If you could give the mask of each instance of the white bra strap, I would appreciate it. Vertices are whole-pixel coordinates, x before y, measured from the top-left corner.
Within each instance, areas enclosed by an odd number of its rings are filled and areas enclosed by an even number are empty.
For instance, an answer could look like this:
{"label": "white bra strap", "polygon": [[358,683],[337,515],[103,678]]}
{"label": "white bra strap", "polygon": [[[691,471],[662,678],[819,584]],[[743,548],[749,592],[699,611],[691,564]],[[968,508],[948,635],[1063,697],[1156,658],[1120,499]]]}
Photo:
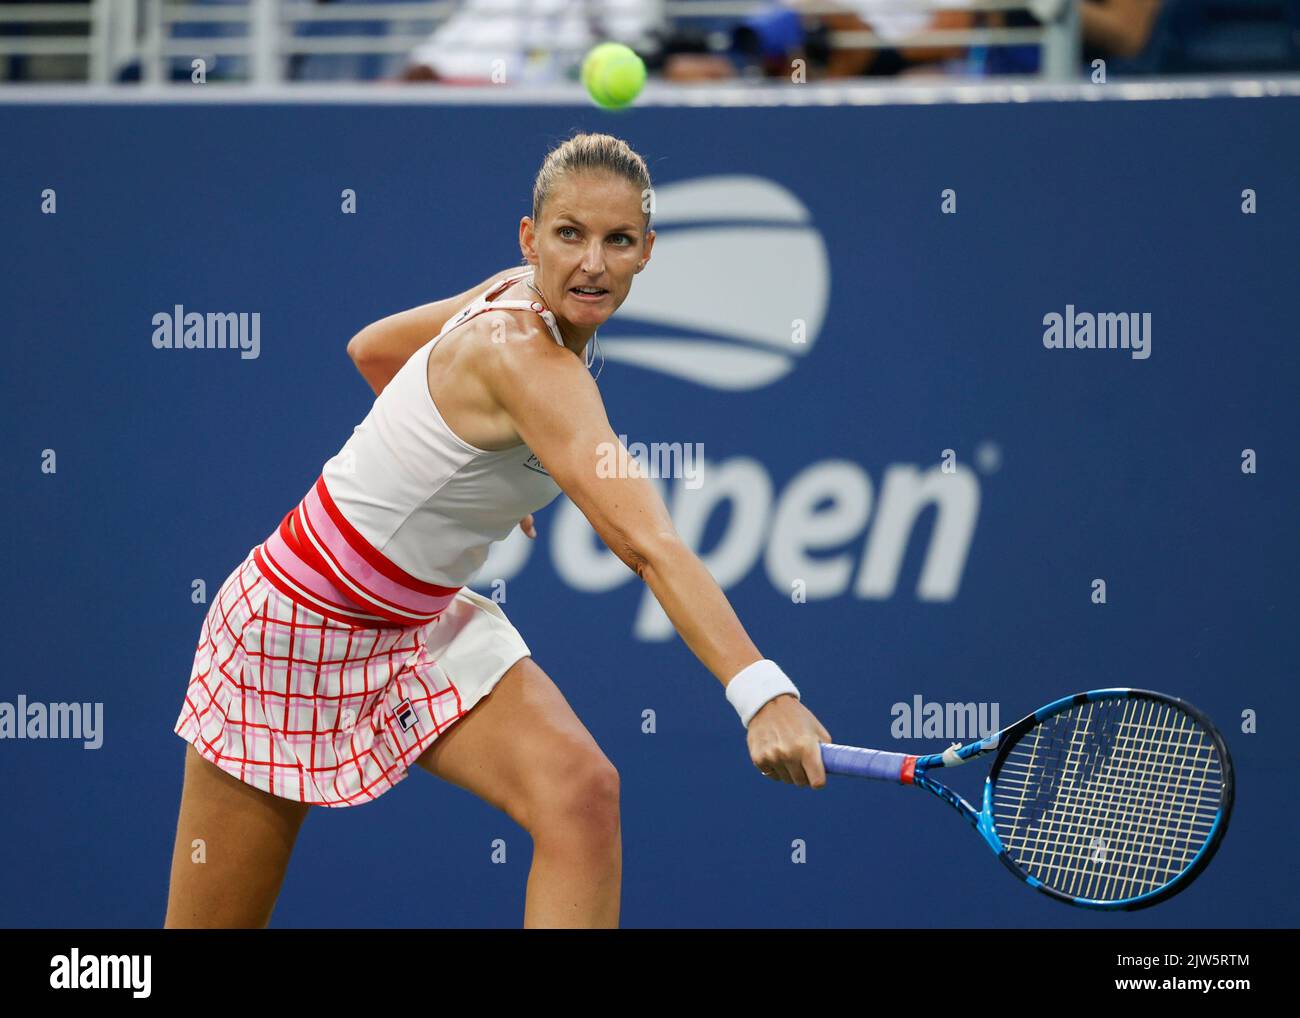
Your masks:
{"label": "white bra strap", "polygon": [[546,308],[540,301],[516,299],[504,300],[490,300],[490,295],[499,293],[532,274],[532,269],[518,276],[504,280],[490,292],[479,297],[455,316],[447,321],[439,335],[484,311],[498,308],[516,310],[533,311],[541,315],[558,345],[564,346],[553,312]]}
{"label": "white bra strap", "polygon": [[558,334],[558,330],[553,313],[549,309],[545,309],[540,303],[521,300],[482,302],[476,306],[468,307],[454,318],[448,321],[444,331],[462,323],[482,312],[495,309],[530,310],[540,314],[548,326],[552,337],[558,345],[564,345]]}

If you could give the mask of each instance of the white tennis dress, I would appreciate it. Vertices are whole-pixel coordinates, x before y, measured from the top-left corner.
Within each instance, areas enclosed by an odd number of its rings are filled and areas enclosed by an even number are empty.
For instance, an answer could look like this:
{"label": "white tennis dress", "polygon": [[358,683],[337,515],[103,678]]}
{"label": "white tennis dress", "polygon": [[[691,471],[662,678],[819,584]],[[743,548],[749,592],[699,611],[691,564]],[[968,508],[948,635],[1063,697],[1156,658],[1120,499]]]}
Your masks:
{"label": "white tennis dress", "polygon": [[430,350],[445,334],[479,314],[501,308],[535,311],[563,346],[553,313],[539,301],[495,299],[533,271],[525,268],[466,306],[404,364],[299,504],[224,582],[204,621],[183,708],[173,729],[211,763],[265,792],[315,805],[348,806],[374,799],[406,776],[410,765],[436,738],[490,692],[508,668],[531,651],[497,604],[463,586],[485,561],[491,543],[507,537],[522,517],[552,502],[560,490],[525,444],[502,451],[479,450],[452,433],[429,394],[426,371]]}

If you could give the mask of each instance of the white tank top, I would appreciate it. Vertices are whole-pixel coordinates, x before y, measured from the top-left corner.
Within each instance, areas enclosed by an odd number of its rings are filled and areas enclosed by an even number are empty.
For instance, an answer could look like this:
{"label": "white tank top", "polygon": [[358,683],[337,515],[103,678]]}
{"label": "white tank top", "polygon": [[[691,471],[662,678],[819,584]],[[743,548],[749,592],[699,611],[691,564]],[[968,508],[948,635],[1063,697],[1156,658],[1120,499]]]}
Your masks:
{"label": "white tank top", "polygon": [[381,393],[341,450],[324,464],[321,476],[337,510],[379,554],[418,580],[447,587],[461,587],[482,565],[493,542],[506,538],[524,516],[549,504],[561,491],[526,444],[500,451],[482,450],[460,439],[444,421],[429,392],[426,369],[431,351],[441,338],[476,315],[495,308],[531,310],[541,315],[557,344],[564,345],[552,312],[539,301],[494,299],[515,283],[533,276],[529,267],[494,286],[446,322],[440,333],[413,354]]}

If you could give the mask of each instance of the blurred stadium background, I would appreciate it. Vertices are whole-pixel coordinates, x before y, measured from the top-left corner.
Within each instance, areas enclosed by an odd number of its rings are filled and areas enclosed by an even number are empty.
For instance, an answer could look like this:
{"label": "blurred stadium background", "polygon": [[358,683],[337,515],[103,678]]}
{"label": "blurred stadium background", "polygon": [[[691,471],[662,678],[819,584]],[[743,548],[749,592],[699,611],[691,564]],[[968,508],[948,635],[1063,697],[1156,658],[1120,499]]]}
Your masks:
{"label": "blurred stadium background", "polygon": [[792,59],[804,59],[807,79],[1024,76],[1064,82],[1092,72],[1095,60],[1106,60],[1108,76],[1294,72],[1300,69],[1300,0],[849,0],[779,3],[727,0],[229,0],[115,0],[20,2],[0,2],[0,80],[12,82],[189,82],[194,58],[205,60],[207,80],[269,84],[306,82],[385,81],[535,85],[573,80],[582,53],[597,41],[622,40],[642,54],[655,79],[669,83],[788,78]]}
{"label": "blurred stadium background", "polygon": [[[1297,354],[1294,299],[1300,219],[1300,0],[856,0],[792,6],[745,2],[380,2],[100,0],[0,4],[0,228],[14,257],[0,281],[7,358],[3,601],[16,609],[0,699],[102,704],[103,745],[7,741],[0,752],[0,924],[61,927],[159,926],[162,920],[185,744],[172,733],[209,595],[308,488],[374,400],[344,352],[350,336],[382,315],[456,293],[519,260],[517,233],[544,152],[577,129],[615,133],[646,156],[656,187],[654,260],[600,336],[610,421],[631,442],[701,443],[709,465],[703,487],[659,481],[679,529],[722,585],[763,652],[786,667],[836,741],[930,753],[952,741],[898,722],[916,704],[999,706],[1003,723],[1061,694],[1106,685],[1148,686],[1188,698],[1222,726],[1238,769],[1238,805],[1222,851],[1195,887],[1164,906],[1126,918],[1068,910],[1016,886],[956,818],[909,791],[839,781],[820,794],[775,786],[754,774],[736,716],[645,591],[562,497],[539,516],[536,543],[514,534],[483,567],[479,590],[507,581],[506,611],[622,775],[625,926],[1296,926],[1300,875],[1255,879],[1294,760],[1296,601]],[[299,841],[273,924],[279,926],[517,926],[529,841],[502,813],[420,776],[360,810],[314,810]],[[1074,309],[1152,316],[1153,353],[1044,349],[1043,316]],[[645,93],[630,110],[598,110],[574,80],[583,51],[606,38],[632,44],[652,69]],[[155,349],[152,318],[180,309],[261,315],[259,351]],[[510,842],[510,866],[486,862],[495,838]]]}

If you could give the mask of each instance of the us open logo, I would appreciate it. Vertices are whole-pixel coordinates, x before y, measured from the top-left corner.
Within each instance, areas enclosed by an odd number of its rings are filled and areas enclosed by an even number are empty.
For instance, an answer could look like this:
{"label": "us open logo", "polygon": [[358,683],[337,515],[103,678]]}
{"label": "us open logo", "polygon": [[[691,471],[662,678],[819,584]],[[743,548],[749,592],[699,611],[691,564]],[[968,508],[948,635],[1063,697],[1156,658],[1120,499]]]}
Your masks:
{"label": "us open logo", "polygon": [[656,327],[642,336],[623,332],[600,343],[607,359],[645,368],[720,390],[750,390],[770,385],[792,371],[800,359],[810,354],[826,317],[829,300],[829,256],[820,231],[812,225],[809,211],[791,191],[765,178],[746,175],[719,175],[655,188],[656,255],[652,271],[642,274],[618,313],[620,324],[632,320]]}
{"label": "us open logo", "polygon": [[[725,592],[761,570],[782,598],[793,598],[795,589],[807,602],[846,597],[876,601],[892,599],[909,584],[920,602],[947,602],[957,597],[981,508],[981,475],[998,471],[1001,457],[996,444],[986,440],[974,449],[970,465],[945,458],[943,463],[886,462],[875,477],[851,457],[831,456],[798,466],[782,490],[764,456],[739,454],[707,463],[709,484],[694,485],[677,476],[669,486],[654,477],[680,536]],[[829,313],[830,265],[824,238],[801,199],[779,184],[755,175],[718,175],[657,187],[652,221],[657,233],[654,268],[638,277],[609,336],[599,341],[607,359],[719,391],[758,391],[791,374],[815,347]],[[635,580],[635,574],[603,543],[571,499],[560,498],[545,539],[531,541],[518,526],[492,549],[468,586],[503,584],[523,571],[537,549],[543,549],[561,583],[582,593],[603,594]],[[633,638],[650,643],[674,639],[676,631],[651,590],[643,589],[632,625]],[[833,554],[808,555],[817,545],[808,538],[825,527],[825,502],[832,502],[840,549]],[[903,568],[916,541],[924,541],[923,560],[913,586]],[[725,523],[721,535],[708,538],[706,531],[719,514]]]}

